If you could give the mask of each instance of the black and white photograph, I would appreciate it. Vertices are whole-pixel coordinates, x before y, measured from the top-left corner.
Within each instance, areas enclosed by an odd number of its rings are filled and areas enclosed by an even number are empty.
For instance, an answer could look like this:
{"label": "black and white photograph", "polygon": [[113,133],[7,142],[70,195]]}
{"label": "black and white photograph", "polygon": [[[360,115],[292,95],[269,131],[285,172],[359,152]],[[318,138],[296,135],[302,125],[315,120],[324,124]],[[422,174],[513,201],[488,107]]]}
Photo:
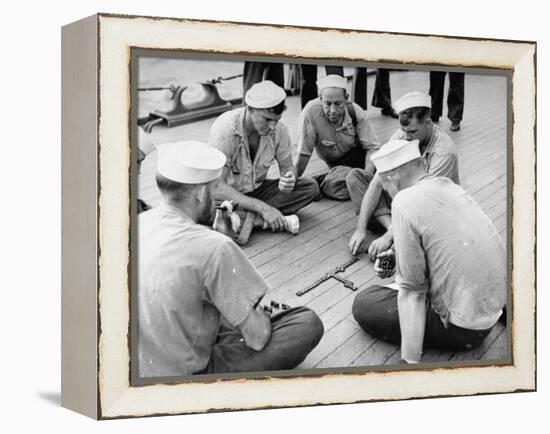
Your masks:
{"label": "black and white photograph", "polygon": [[0,432],[120,433],[335,434],[345,430],[403,434],[544,433],[550,397],[549,317],[548,214],[550,73],[550,36],[544,2],[373,2],[317,3],[305,2],[89,0],[61,4],[23,0],[5,3],[3,24],[2,247],[2,363],[4,404]]}
{"label": "black and white photograph", "polygon": [[301,375],[403,367],[451,367],[511,364],[510,305],[511,72],[503,70],[342,62],[324,63],[308,60],[261,58],[134,49],[131,62],[132,196],[131,378],[134,384],[167,383],[204,378]]}

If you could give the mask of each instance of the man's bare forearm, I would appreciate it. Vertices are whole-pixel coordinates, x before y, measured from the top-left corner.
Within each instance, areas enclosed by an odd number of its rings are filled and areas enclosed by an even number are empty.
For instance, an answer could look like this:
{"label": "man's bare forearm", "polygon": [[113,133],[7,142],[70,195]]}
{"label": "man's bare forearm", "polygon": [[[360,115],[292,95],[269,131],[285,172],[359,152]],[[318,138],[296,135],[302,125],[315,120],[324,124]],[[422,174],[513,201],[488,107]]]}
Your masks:
{"label": "man's bare forearm", "polygon": [[255,351],[260,351],[263,349],[270,339],[272,330],[271,327],[271,322],[264,312],[262,308],[256,308],[251,311],[243,323],[238,328],[244,339],[246,346]]}
{"label": "man's bare forearm", "polygon": [[244,194],[237,191],[237,190],[225,183],[220,183],[217,188],[216,192],[216,196],[224,199],[225,200],[231,200],[238,204],[239,208],[247,210],[258,213],[262,213],[266,205],[265,203],[257,199],[248,196]]}
{"label": "man's bare forearm", "polygon": [[368,222],[374,213],[375,210],[379,203],[383,190],[381,182],[378,176],[376,174],[370,183],[364,196],[362,200],[360,212],[357,223],[357,230],[366,230]]}
{"label": "man's bare forearm", "polygon": [[296,178],[298,177],[298,172],[292,161],[290,157],[282,161],[278,162],[280,175],[281,177],[287,175],[285,174],[289,172],[293,173]]}
{"label": "man's bare forearm", "polygon": [[371,157],[376,151],[371,150],[367,150],[365,160],[365,171],[372,175],[375,173],[375,168],[374,164],[371,159]]}
{"label": "man's bare forearm", "polygon": [[398,307],[401,335],[401,358],[409,362],[419,362],[421,358],[425,330],[426,310],[425,293],[421,292],[410,291],[405,289],[400,289],[398,295]]}
{"label": "man's bare forearm", "polygon": [[305,155],[299,154],[297,158],[297,159],[295,167],[297,177],[301,177],[305,170],[309,161],[310,157]]}

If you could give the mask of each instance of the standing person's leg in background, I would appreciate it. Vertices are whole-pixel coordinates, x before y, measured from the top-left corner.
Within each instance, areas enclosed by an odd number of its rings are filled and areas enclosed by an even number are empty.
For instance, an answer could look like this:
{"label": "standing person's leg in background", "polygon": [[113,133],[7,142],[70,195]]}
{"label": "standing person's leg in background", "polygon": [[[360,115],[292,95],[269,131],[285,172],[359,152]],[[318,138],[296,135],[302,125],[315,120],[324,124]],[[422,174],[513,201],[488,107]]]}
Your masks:
{"label": "standing person's leg in background", "polygon": [[316,82],[317,80],[317,65],[300,65],[301,70],[301,74],[302,80],[300,92],[301,103],[301,107],[304,108],[307,103],[311,100],[315,99],[318,95]]}
{"label": "standing person's leg in background", "polygon": [[433,122],[439,122],[439,119],[442,114],[443,99],[445,78],[446,72],[442,71],[430,71],[430,85],[429,94],[431,97],[431,117]]}
{"label": "standing person's leg in background", "polygon": [[396,119],[398,116],[392,106],[391,97],[390,78],[389,74],[391,70],[379,68],[376,72],[376,78],[372,101],[373,106],[381,109],[381,114],[385,116],[390,116]]}
{"label": "standing person's leg in background", "polygon": [[450,131],[458,131],[463,117],[464,103],[464,86],[465,74],[458,72],[449,72],[449,81],[450,83],[447,101],[448,109],[448,117],[452,124],[451,123]]}
{"label": "standing person's leg in background", "polygon": [[265,63],[257,62],[250,62],[246,61],[244,65],[243,76],[243,98],[247,91],[256,83],[262,81],[265,67]]}
{"label": "standing person's leg in background", "polygon": [[280,87],[284,89],[285,88],[284,75],[284,63],[266,63],[267,67],[266,75],[265,79],[271,81]]}
{"label": "standing person's leg in background", "polygon": [[353,94],[353,98],[354,102],[360,106],[363,110],[367,110],[367,68],[354,68],[353,87],[354,90]]}
{"label": "standing person's leg in background", "polygon": [[244,65],[243,76],[243,97],[252,86],[257,83],[263,81],[264,76],[264,72],[266,72],[266,80],[272,81],[280,87],[284,88],[284,68],[283,64],[279,63],[255,62],[250,62],[246,61]]}

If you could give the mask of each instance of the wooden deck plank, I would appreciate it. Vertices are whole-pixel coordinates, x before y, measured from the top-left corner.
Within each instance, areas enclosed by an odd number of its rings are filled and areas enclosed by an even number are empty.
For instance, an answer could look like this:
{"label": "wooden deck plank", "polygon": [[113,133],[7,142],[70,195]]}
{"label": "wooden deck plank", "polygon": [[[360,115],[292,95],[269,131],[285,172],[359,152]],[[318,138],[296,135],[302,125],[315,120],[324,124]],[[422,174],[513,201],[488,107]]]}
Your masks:
{"label": "wooden deck plank", "polygon": [[460,182],[463,184],[468,185],[475,179],[476,179],[476,175],[487,173],[494,167],[501,167],[506,164],[506,160],[504,157],[497,154],[492,153],[478,159],[474,162],[470,164],[468,170],[464,170],[462,173],[466,180]]}
{"label": "wooden deck plank", "polygon": [[508,335],[504,329],[493,342],[483,356],[483,360],[501,360],[505,358],[508,353],[509,355],[508,346]]}
{"label": "wooden deck plank", "polygon": [[[331,283],[320,287],[309,293],[310,298],[303,301],[305,305],[320,315],[328,328],[347,317],[351,317],[351,307],[354,299],[357,294],[369,286],[379,281],[372,268],[368,263],[362,263],[360,268],[354,272],[344,274],[344,277],[354,282],[358,287],[358,291],[353,291],[343,286],[343,284],[334,280],[328,281]],[[291,301],[299,302],[298,298],[294,298]]]}
{"label": "wooden deck plank", "polygon": [[494,180],[496,176],[504,170],[506,165],[504,162],[497,161],[493,164],[489,165],[486,169],[490,173],[484,172],[479,172],[471,177],[467,181],[462,184],[462,187],[468,192],[473,195],[478,191],[483,188],[483,186],[490,182]]}
{"label": "wooden deck plank", "polygon": [[506,175],[503,173],[497,177],[493,180],[482,187],[475,193],[474,198],[480,203],[488,197],[493,194],[497,191],[502,190],[506,191]]}
{"label": "wooden deck plank", "polygon": [[283,302],[293,296],[295,292],[323,275],[328,270],[332,269],[337,265],[351,258],[347,246],[347,241],[343,238],[339,238],[324,246],[308,257],[293,262],[283,269],[266,278],[268,284],[273,288],[269,294]]}
{"label": "wooden deck plank", "polygon": [[[494,144],[501,146],[502,135],[506,130],[506,125],[502,122],[495,119],[490,122],[486,119],[484,119],[486,123],[484,125],[470,128],[466,131],[452,132],[448,132],[449,137],[452,139],[456,146],[459,156],[474,155],[476,151],[485,149],[485,148]],[[490,113],[489,109],[486,113]],[[479,116],[483,118],[483,114]]]}
{"label": "wooden deck plank", "polygon": [[497,144],[493,144],[484,149],[475,151],[475,156],[471,156],[471,154],[466,154],[469,158],[458,156],[460,173],[466,178],[470,175],[477,172],[478,170],[482,170],[487,163],[496,159],[506,160],[506,155],[500,152]]}
{"label": "wooden deck plank", "polygon": [[505,154],[506,150],[501,141],[503,135],[506,131],[506,126],[496,124],[486,125],[487,129],[470,131],[468,135],[462,138],[456,137],[455,134],[449,134],[455,143],[459,157],[463,161],[472,161],[476,159],[479,153],[483,153],[490,149],[496,152],[500,155]]}
{"label": "wooden deck plank", "polygon": [[282,242],[272,245],[270,249],[262,251],[250,256],[253,262],[256,266],[260,266],[278,257],[281,253],[298,248],[315,238],[337,226],[351,218],[352,218],[350,209],[339,209],[339,213],[334,213],[334,215],[327,215],[324,220],[317,221],[315,225],[304,231],[300,230],[300,237],[287,237]]}
{"label": "wooden deck plank", "polygon": [[506,207],[501,204],[497,204],[497,205],[485,211],[496,227],[499,220],[499,219],[503,219],[506,220],[507,214],[507,212]]}
{"label": "wooden deck plank", "polygon": [[355,216],[345,214],[346,219],[341,221],[336,225],[330,229],[324,232],[322,237],[318,236],[313,238],[307,242],[291,250],[285,252],[281,252],[277,257],[258,268],[264,277],[269,277],[279,271],[284,270],[288,270],[288,265],[303,260],[306,256],[314,255],[320,249],[328,245],[341,237],[343,231],[347,232],[352,230],[356,227]]}
{"label": "wooden deck plank", "polygon": [[494,190],[494,193],[486,198],[480,203],[485,210],[490,210],[494,208],[499,208],[505,203],[507,194],[506,190],[502,189]]}
{"label": "wooden deck plank", "polygon": [[[257,242],[259,238],[262,245],[269,245],[269,250],[258,251],[252,247],[257,243],[244,247],[245,252],[260,263],[261,262],[271,258],[270,250],[274,248],[279,249],[285,248],[281,244],[288,244],[287,250],[291,250],[332,228],[336,225],[340,224],[354,217],[354,213],[348,205],[344,203],[337,203],[337,205],[323,212],[318,213],[307,220],[300,219],[300,229],[299,236],[294,236],[288,233],[283,233],[285,236],[282,242],[272,235],[279,235],[268,231],[259,231],[255,234]],[[309,212],[309,206],[299,213],[300,217]]]}
{"label": "wooden deck plank", "polygon": [[401,354],[400,349],[396,347],[396,351],[385,361],[384,365],[389,365],[387,366],[394,365],[395,365],[399,363],[401,359]]}
{"label": "wooden deck plank", "polygon": [[335,350],[335,347],[339,346],[341,343],[346,341],[361,328],[358,325],[352,321],[342,320],[341,322],[324,334],[320,343],[307,357],[298,368],[302,368],[304,369],[316,367],[322,360]]}
{"label": "wooden deck plank", "polygon": [[331,367],[343,367],[350,366],[355,359],[378,341],[359,328],[346,340],[340,343],[333,343],[335,349],[317,364],[314,366],[318,368]]}
{"label": "wooden deck plank", "polygon": [[[395,354],[400,352],[398,346],[376,339],[374,344],[369,346],[357,357],[351,362],[351,366],[375,366],[388,364],[388,362]],[[394,363],[398,361],[400,357],[400,354],[399,355]],[[364,331],[363,333],[367,335]]]}
{"label": "wooden deck plank", "polygon": [[460,173],[464,179],[464,180],[468,180],[471,176],[481,171],[485,171],[487,166],[492,163],[498,162],[505,163],[506,159],[505,156],[495,152],[494,148],[489,148],[488,150],[479,152],[475,159],[472,161],[466,161],[464,162],[459,158]]}
{"label": "wooden deck plank", "polygon": [[429,349],[422,352],[421,362],[425,363],[442,362],[446,362],[450,360],[455,354],[455,352],[441,350],[433,349]]}
{"label": "wooden deck plank", "polygon": [[507,220],[507,216],[505,212],[501,214],[494,220],[495,227],[499,233],[504,234],[501,238],[506,239],[505,232]]}
{"label": "wooden deck plank", "polygon": [[489,334],[482,343],[482,344],[474,349],[468,351],[464,351],[456,352],[450,360],[452,361],[475,360],[481,359],[485,353],[489,350],[500,334],[504,333],[504,329],[503,324],[497,323],[493,328]]}
{"label": "wooden deck plank", "polygon": [[[332,204],[322,204],[328,207],[317,213],[311,212],[311,208],[317,204],[314,203],[305,208],[298,213],[300,217],[300,237],[296,237],[289,233],[272,233],[268,231],[257,231],[252,233],[249,243],[243,249],[250,258],[255,258],[263,253],[266,254],[271,249],[277,247],[284,243],[291,242],[297,238],[303,238],[307,240],[322,233],[318,231],[326,230],[327,224],[330,226],[332,219],[337,217],[349,210],[349,205],[336,203],[336,206],[329,206]],[[308,219],[302,219],[302,216],[312,214],[314,218]]]}
{"label": "wooden deck plank", "polygon": [[351,314],[353,302],[355,298],[356,294],[350,291],[350,292],[343,294],[339,301],[333,304],[328,304],[313,306],[308,306],[317,312],[318,310],[326,329],[330,330],[334,326],[344,319],[348,317],[352,318]]}

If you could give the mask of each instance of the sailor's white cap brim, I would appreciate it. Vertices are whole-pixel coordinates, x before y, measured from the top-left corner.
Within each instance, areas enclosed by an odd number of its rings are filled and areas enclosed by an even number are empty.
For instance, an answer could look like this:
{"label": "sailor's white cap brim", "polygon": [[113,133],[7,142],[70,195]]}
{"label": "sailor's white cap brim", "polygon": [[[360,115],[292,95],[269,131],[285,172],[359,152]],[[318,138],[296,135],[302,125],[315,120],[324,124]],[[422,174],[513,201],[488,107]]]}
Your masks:
{"label": "sailor's white cap brim", "polygon": [[222,152],[203,143],[196,141],[184,141],[180,142],[165,143],[158,146],[159,153],[157,165],[157,172],[164,177],[176,182],[187,184],[198,184],[210,182],[220,177],[226,158]]}
{"label": "sailor's white cap brim", "polygon": [[395,140],[387,143],[378,151],[372,155],[371,160],[379,173],[387,172],[403,165],[413,160],[420,158],[419,144],[419,140],[414,140],[410,141],[404,140]]}
{"label": "sailor's white cap brim", "polygon": [[248,90],[245,96],[245,101],[247,106],[259,109],[266,109],[274,107],[280,104],[286,97],[286,93],[283,88],[280,87],[271,81],[267,80],[255,84]]}
{"label": "sailor's white cap brim", "polygon": [[421,92],[413,91],[415,92],[410,92],[404,95],[396,101],[393,105],[394,108],[397,113],[400,113],[410,108],[417,107],[424,107],[431,108],[431,97],[428,95]]}
{"label": "sailor's white cap brim", "polygon": [[345,90],[347,89],[347,80],[343,77],[339,75],[334,74],[330,74],[322,78],[317,81],[317,85],[319,93],[324,89],[333,87],[334,88],[341,88]]}

